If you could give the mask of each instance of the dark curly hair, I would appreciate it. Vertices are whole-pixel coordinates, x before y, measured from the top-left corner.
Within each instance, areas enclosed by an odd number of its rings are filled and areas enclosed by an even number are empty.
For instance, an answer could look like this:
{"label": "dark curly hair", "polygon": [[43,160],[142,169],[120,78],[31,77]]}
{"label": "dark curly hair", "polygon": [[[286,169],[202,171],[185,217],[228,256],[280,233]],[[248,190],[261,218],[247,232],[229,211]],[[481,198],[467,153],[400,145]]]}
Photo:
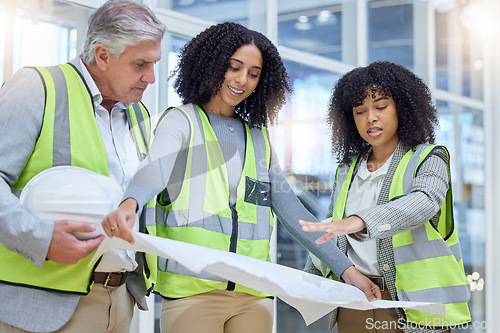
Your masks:
{"label": "dark curly hair", "polygon": [[224,80],[224,76],[230,65],[230,58],[241,46],[250,44],[256,46],[261,52],[263,59],[263,66],[258,85],[252,94],[235,107],[235,116],[248,123],[250,127],[267,127],[268,120],[272,124],[276,121],[278,112],[285,101],[286,95],[292,91],[284,65],[276,48],[270,40],[261,33],[251,30],[237,23],[227,22],[211,26],[194,38],[181,49],[180,56],[177,66],[170,78],[175,77],[174,88],[182,100],[183,104],[192,103],[200,105],[208,102],[220,89]]}
{"label": "dark curly hair", "polygon": [[354,155],[365,152],[370,146],[357,131],[353,115],[353,108],[361,104],[368,95],[368,91],[372,94],[377,93],[394,99],[396,106],[398,121],[398,135],[401,143],[413,147],[421,143],[435,143],[435,128],[438,124],[437,111],[429,89],[422,80],[405,67],[389,62],[373,62],[367,67],[356,68],[342,76],[338,81],[333,89],[329,104],[328,123],[332,131],[332,152],[337,155],[338,162],[348,163]]}

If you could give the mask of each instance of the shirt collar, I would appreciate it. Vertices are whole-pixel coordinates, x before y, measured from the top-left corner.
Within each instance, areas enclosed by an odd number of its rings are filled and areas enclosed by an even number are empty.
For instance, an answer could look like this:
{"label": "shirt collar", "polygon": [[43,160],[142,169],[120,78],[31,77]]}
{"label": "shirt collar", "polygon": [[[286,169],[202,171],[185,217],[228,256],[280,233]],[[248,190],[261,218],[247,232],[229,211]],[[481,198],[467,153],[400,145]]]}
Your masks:
{"label": "shirt collar", "polygon": [[[95,109],[101,104],[103,99],[99,89],[87,68],[81,59],[79,57],[80,71],[90,91],[93,101]],[[113,108],[126,109],[133,103],[129,102],[117,102]]]}
{"label": "shirt collar", "polygon": [[365,155],[364,154],[363,158],[360,163],[361,163],[356,174],[359,177],[363,180],[371,179],[372,180],[376,179],[376,178],[385,176],[387,174],[390,164],[391,161],[394,155],[394,153],[389,157],[383,165],[373,172],[370,172],[367,168],[367,159],[369,155],[369,153]]}

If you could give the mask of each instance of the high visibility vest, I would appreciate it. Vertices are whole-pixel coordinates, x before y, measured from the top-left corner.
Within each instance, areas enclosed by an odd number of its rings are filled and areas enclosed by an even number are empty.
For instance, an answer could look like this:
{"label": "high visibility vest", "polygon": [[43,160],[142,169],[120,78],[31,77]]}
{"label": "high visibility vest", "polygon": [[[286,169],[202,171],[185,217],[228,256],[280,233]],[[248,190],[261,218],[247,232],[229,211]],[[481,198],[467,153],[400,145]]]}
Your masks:
{"label": "high visibility vest", "polygon": [[[107,153],[95,118],[93,101],[85,82],[76,69],[70,63],[51,67],[36,67],[45,85],[46,95],[46,101],[41,131],[31,156],[26,164],[15,185],[11,189],[13,193],[19,196],[22,190],[31,178],[44,170],[55,166],[66,165],[81,167],[109,177]],[[27,259],[16,253],[8,250],[0,243],[0,281],[11,284],[26,286],[43,289],[81,294],[88,294],[93,282],[91,278],[93,267],[87,267],[91,260],[93,253],[82,259],[76,265],[65,265],[46,260],[43,271]],[[128,109],[129,123],[132,130],[139,157],[144,158],[148,148],[150,133],[150,124],[149,113],[142,104],[132,104]]]}
{"label": "high visibility vest", "polygon": [[[404,309],[406,321],[424,326],[445,327],[470,322],[471,318],[467,302],[470,298],[470,285],[465,276],[461,251],[457,231],[454,224],[451,179],[449,178],[449,188],[444,202],[441,208],[438,223],[436,227],[429,221],[419,227],[392,236],[392,242],[396,272],[395,284],[399,301],[431,302],[444,304],[446,312],[444,316],[411,309]],[[414,179],[422,162],[426,160],[438,146],[423,144],[413,150],[409,150],[401,160],[394,174],[391,184],[389,195],[389,200],[393,200],[408,193]],[[359,156],[355,156],[349,167],[344,164],[337,169],[337,189],[334,194],[334,205],[332,221],[343,219],[348,191],[351,183],[355,166]],[[448,164],[448,175],[450,175]]]}
{"label": "high visibility vest", "polygon": [[[144,253],[136,253],[136,260],[138,264],[143,266],[143,273],[147,290],[147,294],[153,291],[154,286],[156,282],[157,270],[157,256],[149,253]],[[146,233],[150,235],[156,235],[156,216],[156,201],[154,198],[147,202],[147,204],[143,208],[142,214],[139,218],[139,232]]]}
{"label": "high visibility vest", "polygon": [[[156,231],[158,236],[240,254],[263,260],[269,261],[270,238],[273,227],[273,219],[271,211],[269,174],[270,160],[270,147],[266,130],[244,126],[246,134],[246,150],[242,174],[237,190],[237,199],[235,204],[231,205],[225,161],[218,141],[205,112],[195,105],[189,104],[177,108],[185,114],[189,122],[191,130],[186,166],[179,195],[172,203],[168,198],[168,188],[157,198],[157,218]],[[195,274],[174,260],[158,258],[158,272],[155,290],[165,297],[176,298],[189,296],[217,289],[235,290],[258,296],[270,296],[259,291],[230,282],[208,273]]]}

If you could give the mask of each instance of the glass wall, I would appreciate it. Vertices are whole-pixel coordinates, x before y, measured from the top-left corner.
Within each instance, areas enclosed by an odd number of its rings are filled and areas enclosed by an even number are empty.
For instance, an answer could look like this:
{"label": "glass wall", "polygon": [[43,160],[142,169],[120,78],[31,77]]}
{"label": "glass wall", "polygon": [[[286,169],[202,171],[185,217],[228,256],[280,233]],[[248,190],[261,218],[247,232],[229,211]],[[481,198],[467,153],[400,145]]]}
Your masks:
{"label": "glass wall", "polygon": [[485,28],[481,21],[484,11],[483,1],[474,1],[462,2],[458,1],[452,4],[436,6],[435,15],[436,37],[436,88],[472,98],[483,99],[483,71],[484,61],[483,56],[482,37]]}
{"label": "glass wall", "polygon": [[16,17],[14,30],[18,36],[25,36],[22,38],[14,38],[13,68],[16,70],[24,66],[36,65],[43,66],[47,66],[67,62],[76,56],[76,30],[72,27],[66,27],[50,22],[38,21],[34,21],[30,18]]}
{"label": "glass wall", "polygon": [[[291,80],[294,93],[280,114],[279,123],[273,129],[272,141],[282,166],[294,191],[307,209],[321,221],[326,217],[328,208],[332,174],[336,167],[336,163],[330,151],[329,132],[325,122],[327,112],[326,108],[334,82],[338,79],[339,74],[319,69],[292,61],[284,61]],[[300,269],[304,267],[308,253],[278,222],[277,227],[277,263]],[[278,299],[277,306],[277,332],[306,332],[306,327],[300,313]],[[329,322],[329,316],[327,316],[307,328],[307,332],[316,332],[324,331]]]}
{"label": "glass wall", "polygon": [[261,32],[265,32],[266,22],[266,0],[176,0],[167,1],[163,0],[157,0],[157,7],[163,9],[173,10],[178,13],[202,20],[208,22],[220,22],[231,21],[238,22]]}
{"label": "glass wall", "polygon": [[397,63],[411,69],[413,68],[414,59],[414,20],[413,1],[383,1],[373,0],[368,3],[368,62],[379,61],[383,60]]}
{"label": "glass wall", "polygon": [[[158,79],[154,88],[147,91],[149,111],[159,114],[169,106],[178,105],[180,101],[167,79],[175,66],[177,53],[182,45],[206,27],[215,22],[236,21],[267,34],[277,45],[283,57],[294,91],[280,114],[278,125],[271,128],[271,140],[290,183],[305,206],[320,219],[326,217],[333,174],[337,165],[330,148],[330,134],[325,121],[331,89],[340,76],[351,68],[379,60],[393,61],[414,71],[428,83],[438,106],[440,126],[437,132],[437,143],[446,145],[450,151],[455,208],[455,218],[461,240],[465,267],[473,291],[470,305],[474,321],[485,320],[486,279],[485,244],[487,224],[496,222],[487,220],[485,203],[487,182],[485,170],[486,147],[493,139],[485,136],[485,95],[495,95],[484,82],[488,69],[485,60],[482,18],[488,12],[487,0],[308,0],[145,0],[165,23],[169,30],[163,42],[163,56],[158,68]],[[0,82],[8,79],[16,69],[28,65],[52,65],[70,60],[81,48],[87,19],[92,11],[81,4],[94,8],[104,1],[86,0],[58,1],[0,1]],[[326,332],[329,315],[307,327],[298,312],[281,301],[277,301],[277,332]],[[308,253],[278,224],[277,231],[277,262],[301,270]],[[146,326],[137,324],[137,332],[149,332]],[[159,318],[158,306],[155,317]],[[480,328],[471,331],[483,332]]]}
{"label": "glass wall", "polygon": [[278,43],[284,46],[318,55],[332,59],[338,60],[342,60],[342,7],[339,1],[310,1],[306,2],[292,1],[278,1]]}
{"label": "glass wall", "polygon": [[[252,2],[247,0],[242,1],[236,0],[205,1],[191,0],[174,0],[168,1],[158,0],[157,6],[160,8],[170,9],[187,15],[197,17],[212,22],[235,21],[239,22],[248,20],[248,16],[251,10]],[[203,12],[203,16],[199,14]]]}
{"label": "glass wall", "polygon": [[8,78],[17,70],[25,66],[48,66],[66,62],[70,60],[76,56],[80,47],[76,28],[82,24],[85,29],[86,22],[92,10],[84,7],[59,1],[39,3],[18,1],[7,1],[2,4],[0,16],[5,18],[0,20],[0,40],[3,52],[0,56],[1,66],[0,74],[3,72],[4,80]]}
{"label": "glass wall", "polygon": [[327,113],[326,109],[334,82],[338,79],[339,74],[330,72],[295,62],[284,60],[294,92],[280,113],[278,124],[272,129],[277,132],[273,140],[276,147],[284,169],[302,174],[327,175],[334,165],[332,154],[323,154],[329,151],[329,132],[325,122]]}
{"label": "glass wall", "polygon": [[465,272],[471,284],[472,297],[469,304],[473,318],[477,321],[484,321],[485,281],[485,213],[484,198],[485,176],[484,153],[485,141],[482,111],[465,107],[452,103],[438,101],[440,129],[437,134],[437,142],[445,145],[450,150],[455,223],[459,234],[464,261]]}
{"label": "glass wall", "polygon": [[[0,50],[5,50],[5,24],[0,24]],[[3,8],[3,6],[0,6],[0,22],[5,22],[5,14]],[[4,70],[4,66],[0,65],[0,83],[4,82],[3,75]],[[4,63],[5,52],[0,52],[0,64]]]}
{"label": "glass wall", "polygon": [[[168,91],[167,95],[168,101],[168,107],[173,106],[177,106],[182,104],[179,96],[175,92],[173,88],[173,80],[176,78],[172,76],[174,71],[177,61],[180,48],[188,42],[188,39],[178,36],[167,34],[166,39],[170,42],[170,46],[168,52],[168,74],[166,78],[159,78],[159,80],[168,79]],[[160,112],[162,110],[157,110]]]}

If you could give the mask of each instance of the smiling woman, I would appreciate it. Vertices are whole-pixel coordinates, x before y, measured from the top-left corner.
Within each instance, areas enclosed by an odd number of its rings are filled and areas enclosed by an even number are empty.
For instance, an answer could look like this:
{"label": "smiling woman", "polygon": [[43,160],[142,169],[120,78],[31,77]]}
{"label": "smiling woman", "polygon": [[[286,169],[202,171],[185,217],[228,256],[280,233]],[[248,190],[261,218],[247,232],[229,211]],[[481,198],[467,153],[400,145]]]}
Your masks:
{"label": "smiling woman", "polygon": [[[156,196],[157,208],[156,230],[150,229],[158,236],[178,240],[270,261],[270,240],[276,215],[285,228],[305,247],[323,260],[340,276],[364,291],[369,300],[381,296],[377,286],[358,272],[332,242],[320,248],[315,245],[314,236],[301,230],[297,220],[302,217],[315,219],[302,205],[291,189],[280,168],[270,142],[267,125],[274,122],[290,88],[286,71],[276,48],[264,35],[235,23],[228,22],[212,26],[193,39],[181,50],[174,85],[184,104],[167,110],[159,122],[149,154],[149,163],[142,163],[135,175],[133,184],[127,189],[124,202],[102,222],[108,236],[117,236],[132,242],[130,230],[134,222],[137,205]],[[174,261],[158,258],[155,291],[163,297],[162,332],[271,333],[273,325],[273,306],[272,295],[203,272],[195,274]]]}
{"label": "smiling woman", "polygon": [[[224,24],[214,25],[201,33],[183,48],[177,67],[171,77],[175,76],[174,87],[184,103],[196,103],[200,105],[205,105],[210,102],[210,107],[219,113],[218,107],[224,107],[218,103],[226,104],[224,112],[227,117],[233,117],[233,112],[227,112],[234,108],[234,117],[244,120],[252,127],[267,126],[269,121],[272,125],[276,119],[279,108],[284,104],[286,93],[291,91],[286,71],[276,47],[263,35],[255,31],[249,30],[238,24],[229,22]],[[227,90],[232,89],[231,96]],[[243,89],[242,84],[248,86]]]}
{"label": "smiling woman", "polygon": [[248,44],[239,47],[230,59],[230,66],[225,75],[219,91],[209,102],[202,105],[207,108],[209,112],[226,117],[234,117],[234,107],[239,104],[249,96],[256,88],[258,84],[263,65],[262,55],[260,51],[255,45]]}

